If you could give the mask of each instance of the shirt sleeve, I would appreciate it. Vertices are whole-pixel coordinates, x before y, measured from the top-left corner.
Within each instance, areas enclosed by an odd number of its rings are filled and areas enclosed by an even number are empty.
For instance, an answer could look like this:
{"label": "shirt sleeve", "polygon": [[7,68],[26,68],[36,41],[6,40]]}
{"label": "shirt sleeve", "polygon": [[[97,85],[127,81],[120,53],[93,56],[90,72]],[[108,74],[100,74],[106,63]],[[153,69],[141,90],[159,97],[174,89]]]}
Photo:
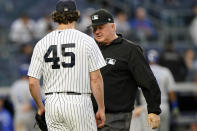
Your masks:
{"label": "shirt sleeve", "polygon": [[40,79],[42,75],[42,71],[43,63],[43,61],[44,63],[43,58],[41,54],[41,50],[38,45],[37,43],[36,46],[35,46],[31,60],[30,66],[28,72],[28,76],[34,77],[35,78]]}
{"label": "shirt sleeve", "polygon": [[89,72],[92,72],[101,68],[105,66],[106,64],[106,63],[100,50],[98,46],[94,40],[92,40],[90,44],[88,44],[92,46],[89,46],[88,54],[88,58]]}
{"label": "shirt sleeve", "polygon": [[174,91],[175,87],[175,81],[173,76],[170,70],[168,68],[167,71],[167,83],[166,81],[168,92],[173,91]]}
{"label": "shirt sleeve", "polygon": [[128,65],[129,65],[129,68],[137,84],[142,90],[142,91],[147,103],[148,113],[151,113],[160,114],[161,112],[160,106],[161,102],[161,93],[155,77],[154,76],[150,68],[150,67],[145,58],[142,49],[138,46],[134,46],[131,51],[130,57]]}

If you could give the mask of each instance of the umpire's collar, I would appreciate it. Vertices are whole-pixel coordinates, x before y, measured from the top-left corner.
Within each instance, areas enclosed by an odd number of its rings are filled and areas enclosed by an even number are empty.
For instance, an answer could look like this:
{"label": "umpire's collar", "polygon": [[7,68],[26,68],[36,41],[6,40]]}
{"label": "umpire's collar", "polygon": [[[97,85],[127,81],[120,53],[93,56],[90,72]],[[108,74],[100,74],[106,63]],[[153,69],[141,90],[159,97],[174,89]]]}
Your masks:
{"label": "umpire's collar", "polygon": [[98,43],[99,47],[105,47],[116,44],[121,44],[123,39],[122,36],[122,34],[116,34],[119,36],[117,38],[113,40],[110,44],[106,45],[98,42],[96,41]]}

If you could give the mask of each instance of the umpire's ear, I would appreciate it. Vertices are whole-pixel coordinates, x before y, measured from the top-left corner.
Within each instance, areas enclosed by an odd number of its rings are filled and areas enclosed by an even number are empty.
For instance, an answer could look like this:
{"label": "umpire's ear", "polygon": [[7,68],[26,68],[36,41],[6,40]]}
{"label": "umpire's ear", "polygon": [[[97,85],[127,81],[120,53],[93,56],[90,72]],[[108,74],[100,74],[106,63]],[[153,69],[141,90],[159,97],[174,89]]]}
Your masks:
{"label": "umpire's ear", "polygon": [[78,15],[80,18],[80,12],[81,11],[77,10]]}
{"label": "umpire's ear", "polygon": [[116,27],[115,23],[110,23],[114,32],[116,32]]}

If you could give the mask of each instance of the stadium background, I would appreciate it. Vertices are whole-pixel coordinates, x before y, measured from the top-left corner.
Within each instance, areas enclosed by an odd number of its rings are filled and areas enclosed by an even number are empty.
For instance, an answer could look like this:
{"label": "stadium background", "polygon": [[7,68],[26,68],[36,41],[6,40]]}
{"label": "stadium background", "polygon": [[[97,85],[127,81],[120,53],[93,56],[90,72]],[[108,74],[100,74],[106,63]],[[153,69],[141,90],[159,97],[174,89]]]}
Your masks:
{"label": "stadium background", "polygon": [[[124,12],[126,15],[125,22],[129,24],[135,17],[135,12],[138,7],[141,7],[146,10],[146,14],[148,19],[152,24],[156,34],[151,38],[141,35],[137,36],[135,31],[130,25],[129,28],[120,30],[128,39],[137,43],[143,47],[145,51],[152,48],[161,52],[166,43],[167,39],[174,43],[176,51],[181,54],[186,62],[186,64],[188,60],[192,67],[188,67],[188,73],[186,77],[183,81],[178,81],[176,87],[176,92],[178,97],[180,112],[179,116],[171,119],[172,126],[171,131],[191,131],[191,123],[197,123],[197,83],[195,76],[197,67],[196,63],[197,45],[196,41],[192,37],[191,28],[193,28],[192,24],[196,16],[194,10],[197,4],[197,0],[112,0],[76,0],[77,4],[82,16],[78,24],[77,28],[91,35],[87,29],[88,23],[85,18],[95,9],[104,8],[112,12],[116,19],[119,12]],[[13,82],[20,78],[19,71],[19,66],[27,61],[22,61],[26,54],[21,54],[21,51],[24,46],[29,45],[33,47],[40,37],[34,37],[30,42],[18,43],[10,38],[12,23],[23,14],[28,15],[35,23],[45,16],[51,13],[51,11],[55,9],[56,0],[0,0],[0,91],[0,95],[7,95]],[[186,52],[188,49],[192,49],[193,54],[192,58],[186,56]],[[51,29],[55,28],[55,24],[51,24]]]}

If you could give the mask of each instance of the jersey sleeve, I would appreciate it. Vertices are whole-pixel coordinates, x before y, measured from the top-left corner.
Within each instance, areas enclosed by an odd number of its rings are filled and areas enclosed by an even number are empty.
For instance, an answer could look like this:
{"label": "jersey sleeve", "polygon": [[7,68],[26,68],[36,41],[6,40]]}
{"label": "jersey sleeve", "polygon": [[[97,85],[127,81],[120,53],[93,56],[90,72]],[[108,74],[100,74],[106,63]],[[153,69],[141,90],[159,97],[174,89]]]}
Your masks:
{"label": "jersey sleeve", "polygon": [[173,76],[170,70],[168,68],[167,70],[167,74],[168,78],[167,76],[167,82],[166,82],[168,90],[168,92],[176,90],[175,89],[175,81]]}
{"label": "jersey sleeve", "polygon": [[91,72],[99,69],[105,66],[106,64],[106,63],[100,50],[98,46],[94,40],[93,39],[89,45],[88,56],[88,57],[89,72]]}
{"label": "jersey sleeve", "polygon": [[42,67],[44,60],[43,62],[43,58],[41,54],[41,50],[38,45],[39,44],[37,44],[34,49],[33,54],[31,59],[30,68],[29,66],[28,76],[33,77],[39,79],[41,78],[42,74],[42,69],[43,65]]}

